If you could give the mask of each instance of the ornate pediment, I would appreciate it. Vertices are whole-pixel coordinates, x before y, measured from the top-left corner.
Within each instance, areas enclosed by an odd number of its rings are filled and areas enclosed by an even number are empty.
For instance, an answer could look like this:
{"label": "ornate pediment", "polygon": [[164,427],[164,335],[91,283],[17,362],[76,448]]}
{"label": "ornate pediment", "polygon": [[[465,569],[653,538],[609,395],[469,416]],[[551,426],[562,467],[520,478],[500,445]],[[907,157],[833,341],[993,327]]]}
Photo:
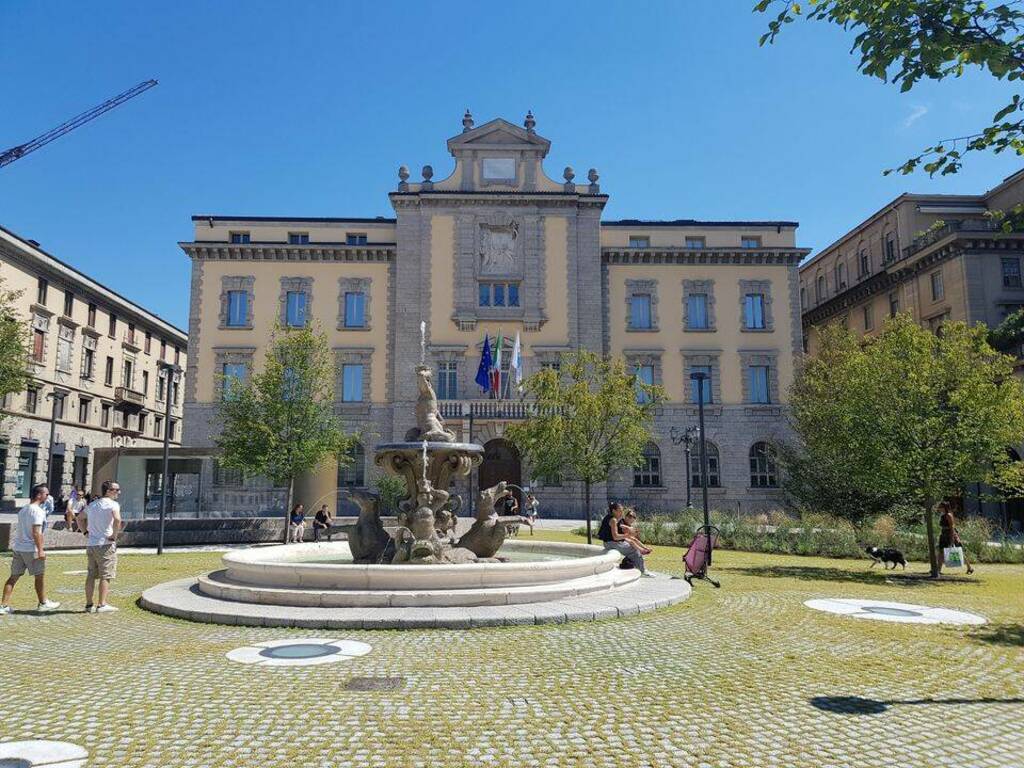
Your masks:
{"label": "ornate pediment", "polygon": [[458,157],[464,150],[494,150],[512,152],[528,151],[532,153],[540,152],[542,157],[546,156],[550,146],[550,141],[533,132],[530,132],[498,117],[478,127],[472,128],[448,140],[447,145],[452,155]]}

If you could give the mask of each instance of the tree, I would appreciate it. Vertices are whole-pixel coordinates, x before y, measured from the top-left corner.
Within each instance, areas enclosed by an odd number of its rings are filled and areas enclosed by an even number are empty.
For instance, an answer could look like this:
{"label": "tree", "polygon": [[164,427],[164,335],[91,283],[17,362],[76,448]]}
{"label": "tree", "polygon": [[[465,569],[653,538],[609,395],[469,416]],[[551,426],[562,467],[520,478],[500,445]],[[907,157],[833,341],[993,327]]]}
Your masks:
{"label": "tree", "polygon": [[[761,45],[774,43],[785,26],[799,17],[829,23],[857,32],[851,51],[860,53],[859,70],[866,75],[899,85],[903,92],[909,91],[923,79],[942,80],[950,76],[958,77],[971,67],[979,68],[999,80],[1014,82],[1024,77],[1024,10],[1016,3],[989,3],[982,0],[811,0],[805,4],[784,0],[759,0],[753,10],[767,14],[781,8],[759,40]],[[964,148],[958,148],[957,139],[935,144],[885,174],[897,171],[908,175],[920,166],[931,175],[957,173],[966,153],[989,150],[999,154],[1008,149],[1024,155],[1024,100],[1015,93],[1007,104],[993,115],[989,125],[964,138]]]}
{"label": "tree", "polygon": [[996,351],[986,342],[987,328],[956,323],[943,324],[941,336],[933,335],[902,314],[886,322],[878,336],[860,341],[836,323],[820,330],[821,354],[805,363],[793,387],[791,401],[792,416],[808,466],[820,465],[824,480],[832,480],[869,498],[888,499],[921,506],[926,524],[932,576],[939,574],[934,532],[934,507],[939,500],[956,495],[972,483],[993,483],[1006,491],[1024,486],[1020,465],[1013,465],[1006,450],[1024,440],[1024,387],[1012,374],[1014,359]]}
{"label": "tree", "polygon": [[534,416],[507,429],[506,436],[529,461],[536,477],[548,480],[569,475],[584,482],[588,543],[592,542],[591,488],[593,484],[606,481],[615,469],[637,466],[641,462],[643,450],[651,437],[650,429],[655,408],[664,398],[661,388],[644,384],[629,370],[621,359],[607,359],[583,350],[563,357],[560,370],[545,368],[524,381],[524,391],[535,399]]}
{"label": "tree", "polygon": [[346,434],[334,412],[336,369],[325,337],[308,328],[293,329],[276,327],[272,335],[262,371],[253,374],[245,385],[230,379],[223,379],[224,394],[218,410],[223,429],[216,441],[222,464],[266,477],[288,490],[285,512],[285,541],[288,533],[288,516],[292,502],[295,477],[332,458],[344,467],[351,459],[349,454],[356,438]]}
{"label": "tree", "polygon": [[[17,301],[23,292],[7,290],[4,286],[4,281],[0,277],[0,402],[8,395],[24,391],[29,383],[30,378],[27,368],[29,353],[29,344],[28,327],[24,320],[18,316]],[[0,426],[6,415],[0,410]]]}
{"label": "tree", "polygon": [[1009,315],[997,326],[990,331],[988,339],[990,344],[998,350],[1010,354],[1019,353],[1024,343],[1024,309],[1019,309]]}
{"label": "tree", "polygon": [[393,475],[381,474],[373,481],[380,498],[380,510],[383,515],[396,515],[399,510],[399,502],[409,495],[404,479]]}

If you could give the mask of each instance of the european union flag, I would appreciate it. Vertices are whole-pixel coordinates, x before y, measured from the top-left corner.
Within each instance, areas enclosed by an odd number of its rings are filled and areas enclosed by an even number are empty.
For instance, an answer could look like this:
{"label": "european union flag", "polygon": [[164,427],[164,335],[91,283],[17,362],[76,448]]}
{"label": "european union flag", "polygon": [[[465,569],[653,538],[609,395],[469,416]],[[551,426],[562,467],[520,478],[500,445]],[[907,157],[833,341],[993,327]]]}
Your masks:
{"label": "european union flag", "polygon": [[490,370],[492,366],[491,347],[490,349],[489,335],[485,333],[485,339],[480,362],[476,376],[475,381],[485,393],[490,390]]}

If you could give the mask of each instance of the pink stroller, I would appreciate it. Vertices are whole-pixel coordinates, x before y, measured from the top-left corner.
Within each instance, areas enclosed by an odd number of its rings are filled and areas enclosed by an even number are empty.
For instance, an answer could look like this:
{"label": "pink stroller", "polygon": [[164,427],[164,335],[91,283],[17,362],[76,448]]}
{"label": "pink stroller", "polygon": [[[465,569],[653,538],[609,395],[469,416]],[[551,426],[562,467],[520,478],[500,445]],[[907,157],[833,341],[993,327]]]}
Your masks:
{"label": "pink stroller", "polygon": [[713,550],[716,545],[719,531],[713,526],[701,526],[696,533],[682,559],[686,567],[684,578],[691,585],[694,578],[707,580],[716,588],[720,588],[720,583],[706,574],[711,563]]}

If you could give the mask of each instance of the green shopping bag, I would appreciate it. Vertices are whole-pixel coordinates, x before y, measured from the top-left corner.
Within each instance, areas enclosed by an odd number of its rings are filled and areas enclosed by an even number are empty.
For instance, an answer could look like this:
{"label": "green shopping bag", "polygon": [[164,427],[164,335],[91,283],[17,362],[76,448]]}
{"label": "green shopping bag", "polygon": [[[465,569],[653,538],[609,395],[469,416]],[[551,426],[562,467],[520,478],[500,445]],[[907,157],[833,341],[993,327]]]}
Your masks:
{"label": "green shopping bag", "polygon": [[962,547],[958,546],[944,548],[944,566],[951,568],[959,568],[964,566],[964,555]]}

